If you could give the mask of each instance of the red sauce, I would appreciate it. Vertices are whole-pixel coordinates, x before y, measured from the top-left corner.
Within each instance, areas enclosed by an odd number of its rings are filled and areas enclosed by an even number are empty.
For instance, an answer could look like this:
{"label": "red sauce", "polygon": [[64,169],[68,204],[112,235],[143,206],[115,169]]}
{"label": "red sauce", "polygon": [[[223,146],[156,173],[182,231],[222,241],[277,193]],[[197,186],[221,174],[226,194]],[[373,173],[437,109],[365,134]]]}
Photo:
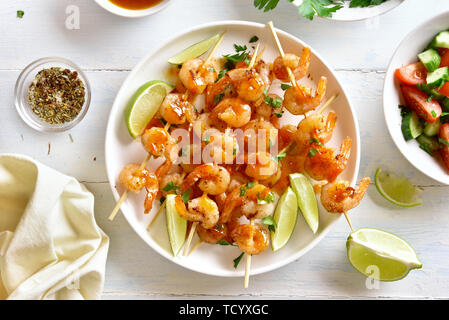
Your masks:
{"label": "red sauce", "polygon": [[162,2],[162,0],[108,0],[112,3],[122,8],[132,10],[142,10],[147,9],[156,5]]}

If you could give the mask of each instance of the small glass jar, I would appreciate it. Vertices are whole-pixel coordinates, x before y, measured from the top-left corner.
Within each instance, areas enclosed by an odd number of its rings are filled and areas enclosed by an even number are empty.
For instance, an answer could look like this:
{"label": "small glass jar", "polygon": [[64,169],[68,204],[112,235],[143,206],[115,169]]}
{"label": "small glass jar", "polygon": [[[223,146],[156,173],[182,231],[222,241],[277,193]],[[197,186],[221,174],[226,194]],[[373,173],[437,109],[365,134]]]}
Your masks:
{"label": "small glass jar", "polygon": [[[34,129],[44,132],[60,132],[68,130],[72,128],[80,122],[84,117],[89,107],[91,99],[91,89],[87,78],[80,68],[75,64],[67,59],[56,57],[45,57],[37,60],[28,65],[21,73],[17,80],[15,88],[15,105],[18,112],[24,122]],[[38,117],[33,111],[28,100],[28,91],[31,84],[34,80],[38,72],[44,69],[52,68],[53,67],[57,67],[78,72],[78,78],[83,82],[85,90],[85,98],[84,103],[79,113],[73,120],[59,124],[52,124],[45,121]]]}

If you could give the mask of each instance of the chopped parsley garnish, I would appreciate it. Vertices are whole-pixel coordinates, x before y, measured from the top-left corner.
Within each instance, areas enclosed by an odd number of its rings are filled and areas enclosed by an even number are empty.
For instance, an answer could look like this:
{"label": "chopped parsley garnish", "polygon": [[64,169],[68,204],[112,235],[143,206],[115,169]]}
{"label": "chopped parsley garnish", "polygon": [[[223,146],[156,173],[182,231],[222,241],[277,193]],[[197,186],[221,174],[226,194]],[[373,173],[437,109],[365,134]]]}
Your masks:
{"label": "chopped parsley garnish", "polygon": [[263,223],[268,226],[268,229],[273,232],[275,232],[277,225],[272,216],[268,216],[262,219],[262,223]]}
{"label": "chopped parsley garnish", "polygon": [[317,154],[318,152],[318,150],[314,148],[311,148],[308,153],[308,157],[311,158]]}
{"label": "chopped parsley garnish", "polygon": [[253,36],[249,41],[249,43],[254,43],[258,41],[260,39],[256,36]]}
{"label": "chopped parsley garnish", "polygon": [[249,53],[245,51],[245,52],[238,53],[231,55],[224,55],[224,56],[227,60],[235,63],[236,62],[241,62],[245,60],[248,57]]}
{"label": "chopped parsley garnish", "polygon": [[282,83],[281,85],[281,89],[285,91],[286,90],[292,86],[290,84]]}
{"label": "chopped parsley garnish", "polygon": [[257,203],[260,204],[266,204],[274,202],[275,198],[274,193],[270,191],[266,197],[264,198],[261,197],[260,193],[257,194]]}
{"label": "chopped parsley garnish", "polygon": [[170,182],[166,184],[166,186],[162,189],[167,192],[172,191],[174,191],[176,193],[177,191],[180,187],[174,184],[173,181],[170,181]]}
{"label": "chopped parsley garnish", "polygon": [[287,153],[288,152],[283,152],[273,157],[273,161],[274,160],[279,163],[279,161],[280,161],[284,158],[286,157]]}
{"label": "chopped parsley garnish", "polygon": [[165,197],[161,197],[159,201],[160,201],[160,205],[161,205],[165,202],[166,198]]}
{"label": "chopped parsley garnish", "polygon": [[211,72],[211,73],[215,72],[215,70],[212,66],[210,69],[209,67],[209,72]]}
{"label": "chopped parsley garnish", "polygon": [[433,110],[432,109],[431,113],[433,117],[437,117],[437,115],[435,111]]}
{"label": "chopped parsley garnish", "polygon": [[203,139],[203,140],[207,146],[210,142],[210,136],[205,136]]}
{"label": "chopped parsley garnish", "polygon": [[233,148],[233,156],[235,156],[237,152],[237,149],[235,148]]}
{"label": "chopped parsley garnish", "polygon": [[17,10],[17,18],[23,18],[24,14],[24,11],[22,10]]}
{"label": "chopped parsley garnish", "polygon": [[273,113],[276,117],[281,118],[283,116],[284,112],[283,111],[279,113],[275,112]]}
{"label": "chopped parsley garnish", "polygon": [[185,203],[189,201],[190,197],[191,189],[187,189],[182,195],[182,198]]}
{"label": "chopped parsley garnish", "polygon": [[323,144],[316,138],[311,138],[310,141],[311,144],[317,144],[319,146],[323,146]]}
{"label": "chopped parsley garnish", "polygon": [[264,99],[265,103],[273,108],[281,108],[282,106],[282,102],[283,102],[282,98],[279,97],[273,98],[269,96],[266,96]]}
{"label": "chopped parsley garnish", "polygon": [[215,83],[219,81],[228,71],[228,69],[224,69],[220,71],[216,80],[215,79]]}
{"label": "chopped parsley garnish", "polygon": [[217,242],[217,244],[225,246],[234,246],[236,245],[232,244],[225,240],[219,240],[221,241]]}
{"label": "chopped parsley garnish", "polygon": [[251,188],[255,186],[256,183],[254,182],[247,182],[245,185],[240,187],[240,196],[244,196],[246,194],[246,190]]}
{"label": "chopped parsley garnish", "polygon": [[247,50],[247,46],[245,45],[241,46],[236,44],[234,44],[234,49],[235,47],[236,52],[246,51]]}
{"label": "chopped parsley garnish", "polygon": [[233,260],[234,264],[234,268],[237,268],[244,254],[244,252],[242,252],[238,257]]}
{"label": "chopped parsley garnish", "polygon": [[242,185],[240,188],[240,196],[244,196],[246,194],[246,190]]}
{"label": "chopped parsley garnish", "polygon": [[224,95],[223,91],[222,93],[220,93],[216,95],[215,94],[214,101],[214,105],[218,105],[220,103],[224,96]]}
{"label": "chopped parsley garnish", "polygon": [[410,111],[410,108],[406,106],[402,105],[398,105],[398,106],[401,111],[400,113],[402,117],[406,116]]}

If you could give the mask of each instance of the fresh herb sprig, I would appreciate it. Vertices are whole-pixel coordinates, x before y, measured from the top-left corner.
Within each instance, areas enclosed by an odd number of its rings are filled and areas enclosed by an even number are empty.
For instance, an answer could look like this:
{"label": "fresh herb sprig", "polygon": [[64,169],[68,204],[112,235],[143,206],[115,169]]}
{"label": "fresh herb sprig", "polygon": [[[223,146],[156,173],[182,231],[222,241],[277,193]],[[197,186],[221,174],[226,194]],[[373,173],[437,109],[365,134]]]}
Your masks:
{"label": "fresh herb sprig", "polygon": [[[337,11],[343,7],[342,5],[344,0],[304,0],[298,8],[298,13],[309,20],[313,20],[314,16],[317,15],[321,17],[331,17],[333,13]],[[257,9],[262,10],[265,12],[272,10],[279,4],[279,0],[254,0],[254,5]],[[381,4],[389,0],[347,0],[350,1],[349,8],[363,7],[374,6]],[[286,0],[292,2],[295,0]]]}

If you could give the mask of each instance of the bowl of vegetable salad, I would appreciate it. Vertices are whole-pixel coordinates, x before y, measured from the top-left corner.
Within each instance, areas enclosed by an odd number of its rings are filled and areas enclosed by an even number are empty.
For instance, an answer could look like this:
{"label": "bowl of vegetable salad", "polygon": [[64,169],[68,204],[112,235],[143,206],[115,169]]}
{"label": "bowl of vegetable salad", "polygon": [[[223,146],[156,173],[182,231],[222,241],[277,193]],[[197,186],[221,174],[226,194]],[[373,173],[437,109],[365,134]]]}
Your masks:
{"label": "bowl of vegetable salad", "polygon": [[390,62],[385,79],[383,94],[384,113],[388,129],[395,143],[401,152],[413,166],[431,178],[445,184],[449,184],[449,11],[430,19],[416,28],[405,37],[396,50]]}

